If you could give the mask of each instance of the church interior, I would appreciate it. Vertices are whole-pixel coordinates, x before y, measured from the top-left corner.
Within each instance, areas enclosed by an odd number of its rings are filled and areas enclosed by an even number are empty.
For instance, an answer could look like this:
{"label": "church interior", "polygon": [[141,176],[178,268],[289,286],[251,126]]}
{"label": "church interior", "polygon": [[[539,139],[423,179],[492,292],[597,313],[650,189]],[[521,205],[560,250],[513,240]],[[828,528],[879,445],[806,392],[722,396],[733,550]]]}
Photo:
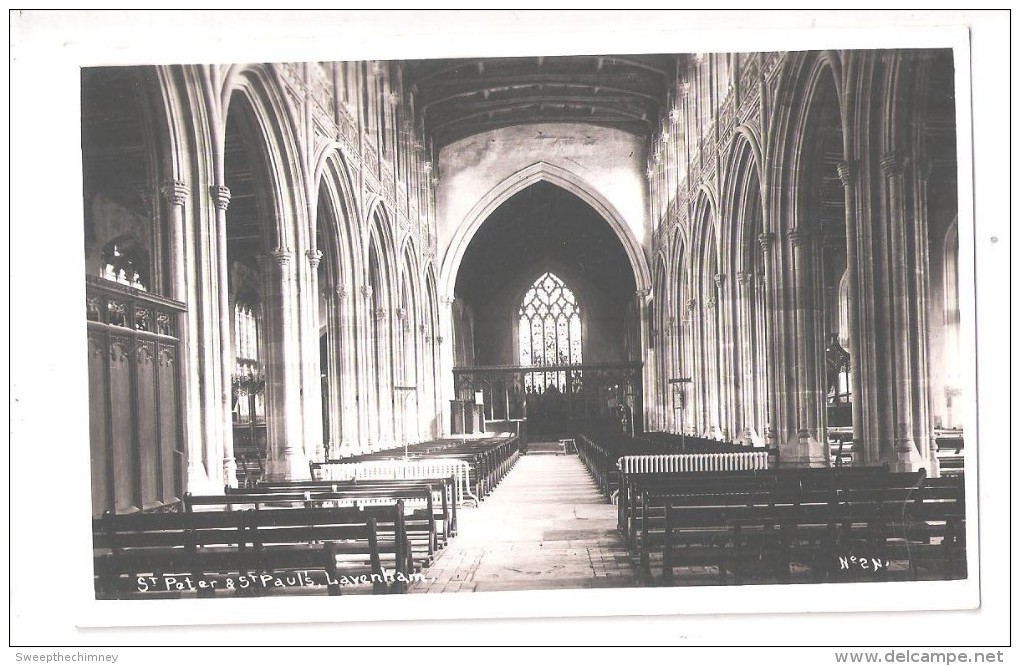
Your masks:
{"label": "church interior", "polygon": [[246,595],[454,592],[573,588],[967,579],[964,452],[968,362],[962,349],[955,66],[951,48],[817,51],[86,67],[81,70],[81,131],[92,507],[97,597],[116,599]]}

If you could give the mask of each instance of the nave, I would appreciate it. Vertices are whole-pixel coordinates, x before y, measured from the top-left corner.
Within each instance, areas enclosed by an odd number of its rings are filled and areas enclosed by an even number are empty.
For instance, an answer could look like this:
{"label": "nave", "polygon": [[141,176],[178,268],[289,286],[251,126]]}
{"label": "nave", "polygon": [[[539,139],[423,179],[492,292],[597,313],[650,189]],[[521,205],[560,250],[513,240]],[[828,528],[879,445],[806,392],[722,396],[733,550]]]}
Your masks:
{"label": "nave", "polygon": [[616,511],[601,494],[577,456],[557,453],[558,443],[546,453],[534,453],[541,445],[531,443],[528,455],[523,456],[492,495],[476,509],[465,510],[459,517],[461,534],[439,557],[428,573],[429,581],[412,585],[410,592],[461,592],[624,587],[638,585],[637,573],[622,538],[616,529]]}
{"label": "nave", "polygon": [[[133,596],[132,575],[239,582],[238,576],[311,573],[318,593],[434,591],[527,583],[587,587],[604,584],[595,561],[621,566],[621,585],[701,584],[686,574],[709,572],[713,583],[834,581],[840,557],[868,556],[883,562],[882,577],[951,579],[965,576],[964,447],[968,380],[961,309],[954,54],[949,48],[385,61],[93,67],[81,70],[84,248],[93,526],[98,595]],[[587,484],[559,478],[577,459],[545,460],[528,451],[529,442],[572,440],[602,502],[580,502]],[[565,569],[554,569],[545,544],[559,544]],[[616,511],[615,527],[592,517]],[[477,543],[498,544],[478,558]],[[433,570],[444,583],[422,584]]]}

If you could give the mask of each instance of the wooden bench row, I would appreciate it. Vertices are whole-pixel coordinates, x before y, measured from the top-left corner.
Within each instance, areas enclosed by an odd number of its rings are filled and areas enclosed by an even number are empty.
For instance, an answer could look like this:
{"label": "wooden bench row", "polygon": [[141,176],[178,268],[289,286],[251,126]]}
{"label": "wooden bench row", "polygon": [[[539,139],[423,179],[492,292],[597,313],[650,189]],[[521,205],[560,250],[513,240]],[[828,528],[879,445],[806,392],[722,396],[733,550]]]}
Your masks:
{"label": "wooden bench row", "polygon": [[912,579],[920,577],[954,578],[966,576],[965,537],[965,509],[962,479],[927,479],[923,473],[891,473],[885,470],[860,468],[849,474],[819,469],[732,475],[701,475],[697,478],[650,478],[633,480],[623,529],[632,549],[638,552],[642,570],[651,577],[651,561],[661,554],[661,582],[670,583],[676,566],[690,567],[709,566],[717,568],[721,583],[731,574],[735,582],[770,576],[779,581],[789,580],[792,562],[808,567],[815,580],[843,580],[847,562],[861,560],[883,563],[871,576],[876,579],[888,578],[888,561],[905,561],[904,575]]}
{"label": "wooden bench row", "polygon": [[[473,440],[447,439],[408,445],[406,460],[463,460],[469,464],[469,483],[472,495],[478,498],[483,498],[491,492],[512,468],[520,457],[520,442],[517,436],[502,436]],[[313,474],[324,465],[389,460],[393,460],[392,451],[385,451],[339,459],[335,459],[313,464]]]}
{"label": "wooden bench row", "polygon": [[[93,522],[96,593],[98,599],[157,598],[189,596],[254,595],[326,589],[331,596],[366,587],[376,593],[403,592],[415,574],[410,543],[407,535],[403,502],[399,499],[394,506],[371,512],[353,508],[280,508],[243,511],[196,511],[173,513],[106,514]],[[382,537],[380,523],[394,526]]]}
{"label": "wooden bench row", "polygon": [[452,501],[452,479],[344,483],[307,481],[268,483],[245,489],[226,488],[223,495],[185,495],[181,513],[106,515],[94,523],[97,596],[103,598],[174,596],[191,593],[270,593],[274,587],[327,589],[331,595],[369,585],[375,593],[406,591],[406,584],[431,564],[437,552],[456,532],[456,503]]}

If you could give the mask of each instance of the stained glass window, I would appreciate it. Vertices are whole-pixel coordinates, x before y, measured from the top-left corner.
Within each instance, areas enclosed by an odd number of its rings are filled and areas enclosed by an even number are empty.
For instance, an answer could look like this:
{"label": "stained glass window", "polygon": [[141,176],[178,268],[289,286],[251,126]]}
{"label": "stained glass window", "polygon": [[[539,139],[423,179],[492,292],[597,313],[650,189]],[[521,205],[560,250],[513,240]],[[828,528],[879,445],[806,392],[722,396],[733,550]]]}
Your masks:
{"label": "stained glass window", "polygon": [[[580,306],[572,291],[556,276],[547,272],[537,279],[525,295],[519,310],[519,344],[521,365],[568,365],[582,363]],[[555,385],[560,391],[569,390],[566,372],[548,372],[544,373],[527,373],[526,387],[541,390]]]}

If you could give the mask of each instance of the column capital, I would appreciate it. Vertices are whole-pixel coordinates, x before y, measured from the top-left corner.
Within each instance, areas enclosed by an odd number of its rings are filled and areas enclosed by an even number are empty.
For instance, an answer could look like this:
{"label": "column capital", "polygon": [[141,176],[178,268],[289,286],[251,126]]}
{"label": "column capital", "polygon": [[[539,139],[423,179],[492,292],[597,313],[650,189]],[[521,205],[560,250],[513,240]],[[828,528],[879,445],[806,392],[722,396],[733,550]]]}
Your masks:
{"label": "column capital", "polygon": [[188,195],[190,194],[190,189],[184,181],[170,179],[172,180],[166,180],[161,189],[161,194],[168,204],[176,206],[182,206],[186,203]]}
{"label": "column capital", "polygon": [[791,245],[795,247],[805,246],[809,243],[812,236],[811,230],[803,226],[798,226],[786,230],[786,236]]}
{"label": "column capital", "polygon": [[849,187],[854,184],[857,174],[856,161],[846,160],[844,161],[839,161],[836,166],[838,175],[844,186]]}
{"label": "column capital", "polygon": [[335,292],[338,298],[342,299],[346,299],[349,294],[347,286],[342,284],[335,287]]}
{"label": "column capital", "polygon": [[696,308],[697,304],[697,300],[693,298],[692,298],[687,301],[686,306],[689,311],[694,311]]}
{"label": "column capital", "polygon": [[717,304],[717,299],[715,294],[710,294],[707,298],[705,303],[705,307],[711,309],[715,308]]}
{"label": "column capital", "polygon": [[887,177],[892,177],[902,175],[905,167],[905,160],[901,154],[895,151],[890,151],[882,156],[879,163],[883,171]]}
{"label": "column capital", "polygon": [[373,295],[373,288],[369,285],[362,285],[360,290],[364,298],[371,299]]}
{"label": "column capital", "polygon": [[281,268],[285,268],[290,262],[294,255],[294,252],[289,248],[280,246],[271,253],[272,257]]}
{"label": "column capital", "polygon": [[456,298],[454,297],[448,296],[444,296],[440,298],[440,300],[443,304],[450,305],[451,305],[455,302]]}
{"label": "column capital", "polygon": [[316,249],[306,251],[306,255],[313,270],[318,268],[322,258],[323,254],[320,250]]}
{"label": "column capital", "polygon": [[753,277],[753,274],[749,272],[739,272],[735,274],[735,278],[737,283],[740,287],[746,287],[751,281]]}
{"label": "column capital", "polygon": [[375,319],[380,320],[384,319],[388,311],[384,308],[377,308],[372,311],[372,313]]}
{"label": "column capital", "polygon": [[775,236],[774,232],[766,232],[759,234],[757,238],[763,252],[768,252],[773,241]]}
{"label": "column capital", "polygon": [[724,286],[726,278],[726,273],[716,273],[713,277],[718,289],[720,289]]}
{"label": "column capital", "polygon": [[210,193],[217,209],[226,211],[231,199],[231,194],[228,187],[215,185],[210,187]]}
{"label": "column capital", "polygon": [[639,299],[644,299],[648,297],[651,293],[651,289],[639,289],[635,291],[635,297]]}
{"label": "column capital", "polygon": [[402,307],[397,307],[394,311],[396,318],[402,320],[406,317],[407,313],[406,309]]}

